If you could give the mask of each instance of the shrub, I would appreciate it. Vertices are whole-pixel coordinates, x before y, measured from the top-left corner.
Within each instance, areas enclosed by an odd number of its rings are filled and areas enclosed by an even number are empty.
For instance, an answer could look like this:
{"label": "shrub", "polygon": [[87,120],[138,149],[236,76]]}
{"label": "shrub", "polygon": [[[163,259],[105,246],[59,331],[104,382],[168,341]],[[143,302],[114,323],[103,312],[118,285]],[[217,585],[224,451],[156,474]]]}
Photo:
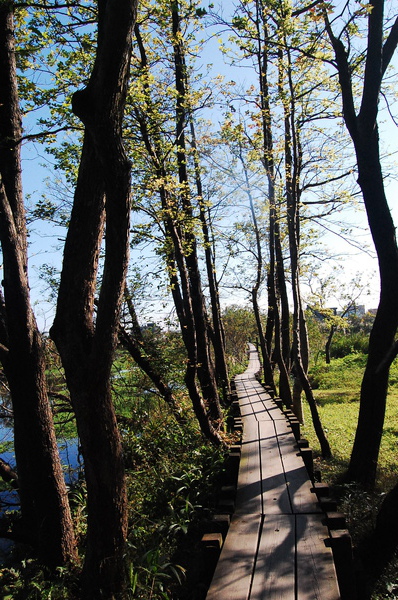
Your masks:
{"label": "shrub", "polygon": [[331,358],[342,358],[353,353],[358,353],[367,354],[368,350],[368,335],[363,333],[352,333],[348,334],[340,333],[336,333],[333,339],[331,347]]}

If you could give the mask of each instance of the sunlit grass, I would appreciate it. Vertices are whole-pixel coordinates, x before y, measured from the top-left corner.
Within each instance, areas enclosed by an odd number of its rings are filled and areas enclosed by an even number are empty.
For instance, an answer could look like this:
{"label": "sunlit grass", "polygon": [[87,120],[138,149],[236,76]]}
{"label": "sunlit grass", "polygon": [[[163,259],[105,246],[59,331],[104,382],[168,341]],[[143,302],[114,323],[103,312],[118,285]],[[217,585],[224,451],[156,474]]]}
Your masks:
{"label": "sunlit grass", "polygon": [[[354,440],[358,417],[361,380],[366,362],[366,355],[354,354],[341,359],[332,360],[331,365],[318,365],[311,374],[320,417],[331,447],[333,458],[327,461],[320,459],[320,447],[311,423],[311,418],[308,406],[304,400],[305,425],[302,429],[302,436],[308,439],[316,457],[317,466],[321,469],[324,478],[333,482],[343,473],[348,464]],[[377,479],[377,489],[386,491],[395,484],[398,477],[397,454],[398,428],[398,366],[392,365],[389,392],[388,396],[384,431],[380,451]]]}

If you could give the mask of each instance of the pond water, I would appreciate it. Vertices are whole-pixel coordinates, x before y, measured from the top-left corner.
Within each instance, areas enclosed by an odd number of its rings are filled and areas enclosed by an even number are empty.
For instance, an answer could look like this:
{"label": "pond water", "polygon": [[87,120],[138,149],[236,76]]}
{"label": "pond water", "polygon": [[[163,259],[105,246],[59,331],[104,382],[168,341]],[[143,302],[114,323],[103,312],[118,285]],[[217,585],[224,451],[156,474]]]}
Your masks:
{"label": "pond water", "polygon": [[[67,486],[76,480],[83,469],[82,458],[79,451],[78,438],[72,439],[58,439],[58,445],[62,464],[64,471],[65,479]],[[13,429],[4,422],[0,424],[0,444],[6,443],[10,450],[0,453],[0,457],[13,468],[15,468],[16,462],[13,447]],[[15,491],[9,490],[0,492],[0,517],[6,511],[15,510],[19,509],[18,495]],[[11,540],[4,538],[0,538],[0,564],[4,563],[11,551],[14,544]]]}
{"label": "pond water", "polygon": [[[62,465],[64,470],[65,478],[67,485],[71,484],[76,479],[83,468],[82,458],[79,451],[78,438],[71,439],[58,439],[58,444]],[[0,457],[14,469],[16,464],[15,455],[13,448],[13,428],[3,423],[0,423],[0,444],[7,443],[10,449],[4,452],[0,453]],[[0,516],[3,511],[18,508],[17,497],[17,493],[10,491],[0,492]]]}

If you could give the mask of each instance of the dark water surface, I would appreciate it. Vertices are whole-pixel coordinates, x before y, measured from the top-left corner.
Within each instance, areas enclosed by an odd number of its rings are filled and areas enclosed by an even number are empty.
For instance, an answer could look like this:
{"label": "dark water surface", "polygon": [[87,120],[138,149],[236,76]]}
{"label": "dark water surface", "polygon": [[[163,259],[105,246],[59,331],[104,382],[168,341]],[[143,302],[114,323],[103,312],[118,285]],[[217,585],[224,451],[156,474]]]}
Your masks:
{"label": "dark water surface", "polygon": [[[58,444],[61,460],[63,466],[66,484],[69,485],[77,479],[83,468],[82,458],[79,452],[78,441],[77,437],[72,439],[58,439]],[[12,446],[13,442],[13,428],[0,422],[0,444],[6,443],[10,446],[10,450],[0,453],[0,457],[14,469],[16,468],[15,454]],[[0,518],[5,511],[19,510],[19,505],[18,494],[12,489],[0,492]],[[6,560],[12,550],[13,544],[11,540],[4,538],[0,538],[0,564]]]}

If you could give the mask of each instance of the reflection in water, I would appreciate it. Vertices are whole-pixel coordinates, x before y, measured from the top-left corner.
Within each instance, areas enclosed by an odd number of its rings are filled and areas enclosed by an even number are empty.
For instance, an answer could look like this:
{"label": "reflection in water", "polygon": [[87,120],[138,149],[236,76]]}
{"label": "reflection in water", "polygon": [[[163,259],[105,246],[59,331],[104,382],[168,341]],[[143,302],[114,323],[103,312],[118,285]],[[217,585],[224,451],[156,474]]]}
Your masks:
{"label": "reflection in water", "polygon": [[[64,471],[66,484],[69,485],[77,480],[83,469],[83,465],[81,455],[79,451],[78,438],[68,440],[64,439],[58,440],[61,461]],[[6,423],[4,419],[0,426],[0,445],[7,448],[5,451],[0,453],[0,457],[14,469],[16,465],[15,454],[13,448],[13,430],[10,423]],[[17,492],[9,489],[0,492],[0,517],[7,511],[19,510],[19,500]],[[5,538],[0,538],[0,565],[5,561],[13,547],[13,542]]]}
{"label": "reflection in water", "polygon": [[[83,468],[82,458],[79,451],[78,438],[71,439],[62,439],[58,440],[58,444],[60,453],[61,461],[64,471],[66,484],[69,485],[77,479]],[[0,445],[7,444],[7,450],[0,453],[0,457],[14,469],[16,465],[15,454],[13,448],[13,430],[11,426],[0,423]],[[18,497],[15,491],[8,491],[0,492],[0,514],[6,510],[15,510],[18,506]]]}

